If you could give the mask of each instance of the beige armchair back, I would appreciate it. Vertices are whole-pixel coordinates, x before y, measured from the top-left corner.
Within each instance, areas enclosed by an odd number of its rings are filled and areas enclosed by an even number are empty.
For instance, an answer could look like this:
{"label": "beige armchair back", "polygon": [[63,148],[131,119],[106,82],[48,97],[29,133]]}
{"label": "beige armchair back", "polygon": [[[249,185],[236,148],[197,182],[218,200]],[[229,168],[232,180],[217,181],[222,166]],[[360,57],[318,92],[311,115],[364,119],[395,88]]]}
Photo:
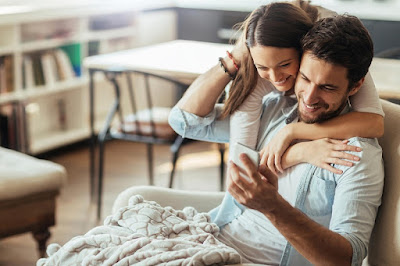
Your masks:
{"label": "beige armchair back", "polygon": [[378,141],[383,149],[383,154],[385,169],[385,182],[382,203],[379,209],[378,214],[371,238],[369,248],[368,265],[400,265],[400,106],[389,102],[385,100],[381,100],[382,105],[385,113],[385,132],[383,137]]}
{"label": "beige armchair back", "polygon": [[[400,106],[389,102],[385,100],[381,100],[385,114],[385,134],[379,141],[383,149],[383,153],[385,168],[385,183],[382,204],[379,210],[375,226],[373,230],[370,242],[368,258],[364,261],[363,265],[380,265],[396,266],[400,265]],[[128,201],[131,196],[137,194],[141,194],[146,200],[155,200],[163,206],[171,206],[177,209],[181,209],[185,206],[192,206],[196,208],[200,211],[206,211],[211,209],[218,205],[223,196],[223,192],[212,192],[182,191],[156,187],[131,187],[120,193],[113,206],[113,212],[120,207],[128,205]]]}

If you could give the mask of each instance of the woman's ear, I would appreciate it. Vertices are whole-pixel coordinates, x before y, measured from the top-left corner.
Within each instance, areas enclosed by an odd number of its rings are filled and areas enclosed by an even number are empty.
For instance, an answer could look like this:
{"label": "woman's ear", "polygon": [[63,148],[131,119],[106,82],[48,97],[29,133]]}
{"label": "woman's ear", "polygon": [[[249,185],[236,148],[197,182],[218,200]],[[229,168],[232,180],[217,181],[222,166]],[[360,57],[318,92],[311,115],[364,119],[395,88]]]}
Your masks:
{"label": "woman's ear", "polygon": [[364,76],[362,79],[361,79],[357,82],[355,84],[351,90],[350,88],[349,95],[347,96],[351,96],[358,92],[364,82],[365,78]]}

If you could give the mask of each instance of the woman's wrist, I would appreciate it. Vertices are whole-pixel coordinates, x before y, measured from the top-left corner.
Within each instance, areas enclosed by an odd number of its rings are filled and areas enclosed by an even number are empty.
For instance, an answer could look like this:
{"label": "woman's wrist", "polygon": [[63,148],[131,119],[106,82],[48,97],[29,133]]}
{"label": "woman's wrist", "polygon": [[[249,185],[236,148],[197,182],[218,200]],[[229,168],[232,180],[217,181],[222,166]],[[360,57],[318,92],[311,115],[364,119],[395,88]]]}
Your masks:
{"label": "woman's wrist", "polygon": [[295,139],[297,139],[296,134],[296,124],[298,123],[293,123],[286,125],[283,129],[283,136],[287,141],[291,142]]}
{"label": "woman's wrist", "polygon": [[221,63],[225,69],[224,69],[227,74],[228,72],[230,76],[235,77],[240,67],[240,61],[238,61],[234,56],[232,52],[226,51],[226,55],[227,54],[224,58],[221,59],[223,60]]}
{"label": "woman's wrist", "polygon": [[304,143],[300,142],[293,145],[289,147],[283,155],[282,158],[282,165],[283,169],[286,169],[295,165],[306,162],[307,158],[305,158],[305,153],[304,151],[305,147]]}
{"label": "woman's wrist", "polygon": [[234,65],[231,59],[227,56],[226,56],[223,58],[226,64],[226,67],[229,72],[230,74],[231,72],[231,74],[236,76],[237,72],[237,70]]}

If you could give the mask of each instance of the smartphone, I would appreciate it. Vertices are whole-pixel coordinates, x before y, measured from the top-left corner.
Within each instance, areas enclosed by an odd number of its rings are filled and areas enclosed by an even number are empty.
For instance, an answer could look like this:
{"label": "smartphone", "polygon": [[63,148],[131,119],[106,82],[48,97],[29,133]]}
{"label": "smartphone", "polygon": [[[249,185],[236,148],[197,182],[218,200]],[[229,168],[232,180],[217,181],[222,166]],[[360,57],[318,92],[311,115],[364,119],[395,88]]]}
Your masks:
{"label": "smartphone", "polygon": [[239,168],[241,176],[243,176],[249,180],[251,179],[247,176],[245,168],[243,162],[239,159],[240,154],[245,153],[253,163],[258,169],[258,167],[260,163],[260,156],[258,152],[240,143],[236,142],[235,144],[234,142],[232,149],[234,150],[229,154],[233,154],[231,159]]}

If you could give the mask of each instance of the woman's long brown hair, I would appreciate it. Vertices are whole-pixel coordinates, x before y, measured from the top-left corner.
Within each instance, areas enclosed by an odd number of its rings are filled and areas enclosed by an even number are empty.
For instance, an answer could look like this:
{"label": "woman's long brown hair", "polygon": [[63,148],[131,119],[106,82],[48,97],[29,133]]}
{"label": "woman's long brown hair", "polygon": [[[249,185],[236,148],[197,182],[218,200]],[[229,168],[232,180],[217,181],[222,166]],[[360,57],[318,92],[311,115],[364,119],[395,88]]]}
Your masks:
{"label": "woman's long brown hair", "polygon": [[243,62],[232,83],[229,91],[229,95],[225,102],[221,118],[223,118],[235,112],[238,108],[253,91],[257,83],[258,78],[258,74],[253,62],[249,49],[256,45],[277,47],[284,48],[296,48],[299,52],[299,56],[301,56],[301,51],[300,40],[308,31],[316,20],[318,15],[318,10],[307,2],[298,0],[290,3],[279,2],[261,6],[252,12],[246,20],[241,24],[240,28],[243,32],[237,42],[244,42],[247,48],[247,55],[243,57]]}

